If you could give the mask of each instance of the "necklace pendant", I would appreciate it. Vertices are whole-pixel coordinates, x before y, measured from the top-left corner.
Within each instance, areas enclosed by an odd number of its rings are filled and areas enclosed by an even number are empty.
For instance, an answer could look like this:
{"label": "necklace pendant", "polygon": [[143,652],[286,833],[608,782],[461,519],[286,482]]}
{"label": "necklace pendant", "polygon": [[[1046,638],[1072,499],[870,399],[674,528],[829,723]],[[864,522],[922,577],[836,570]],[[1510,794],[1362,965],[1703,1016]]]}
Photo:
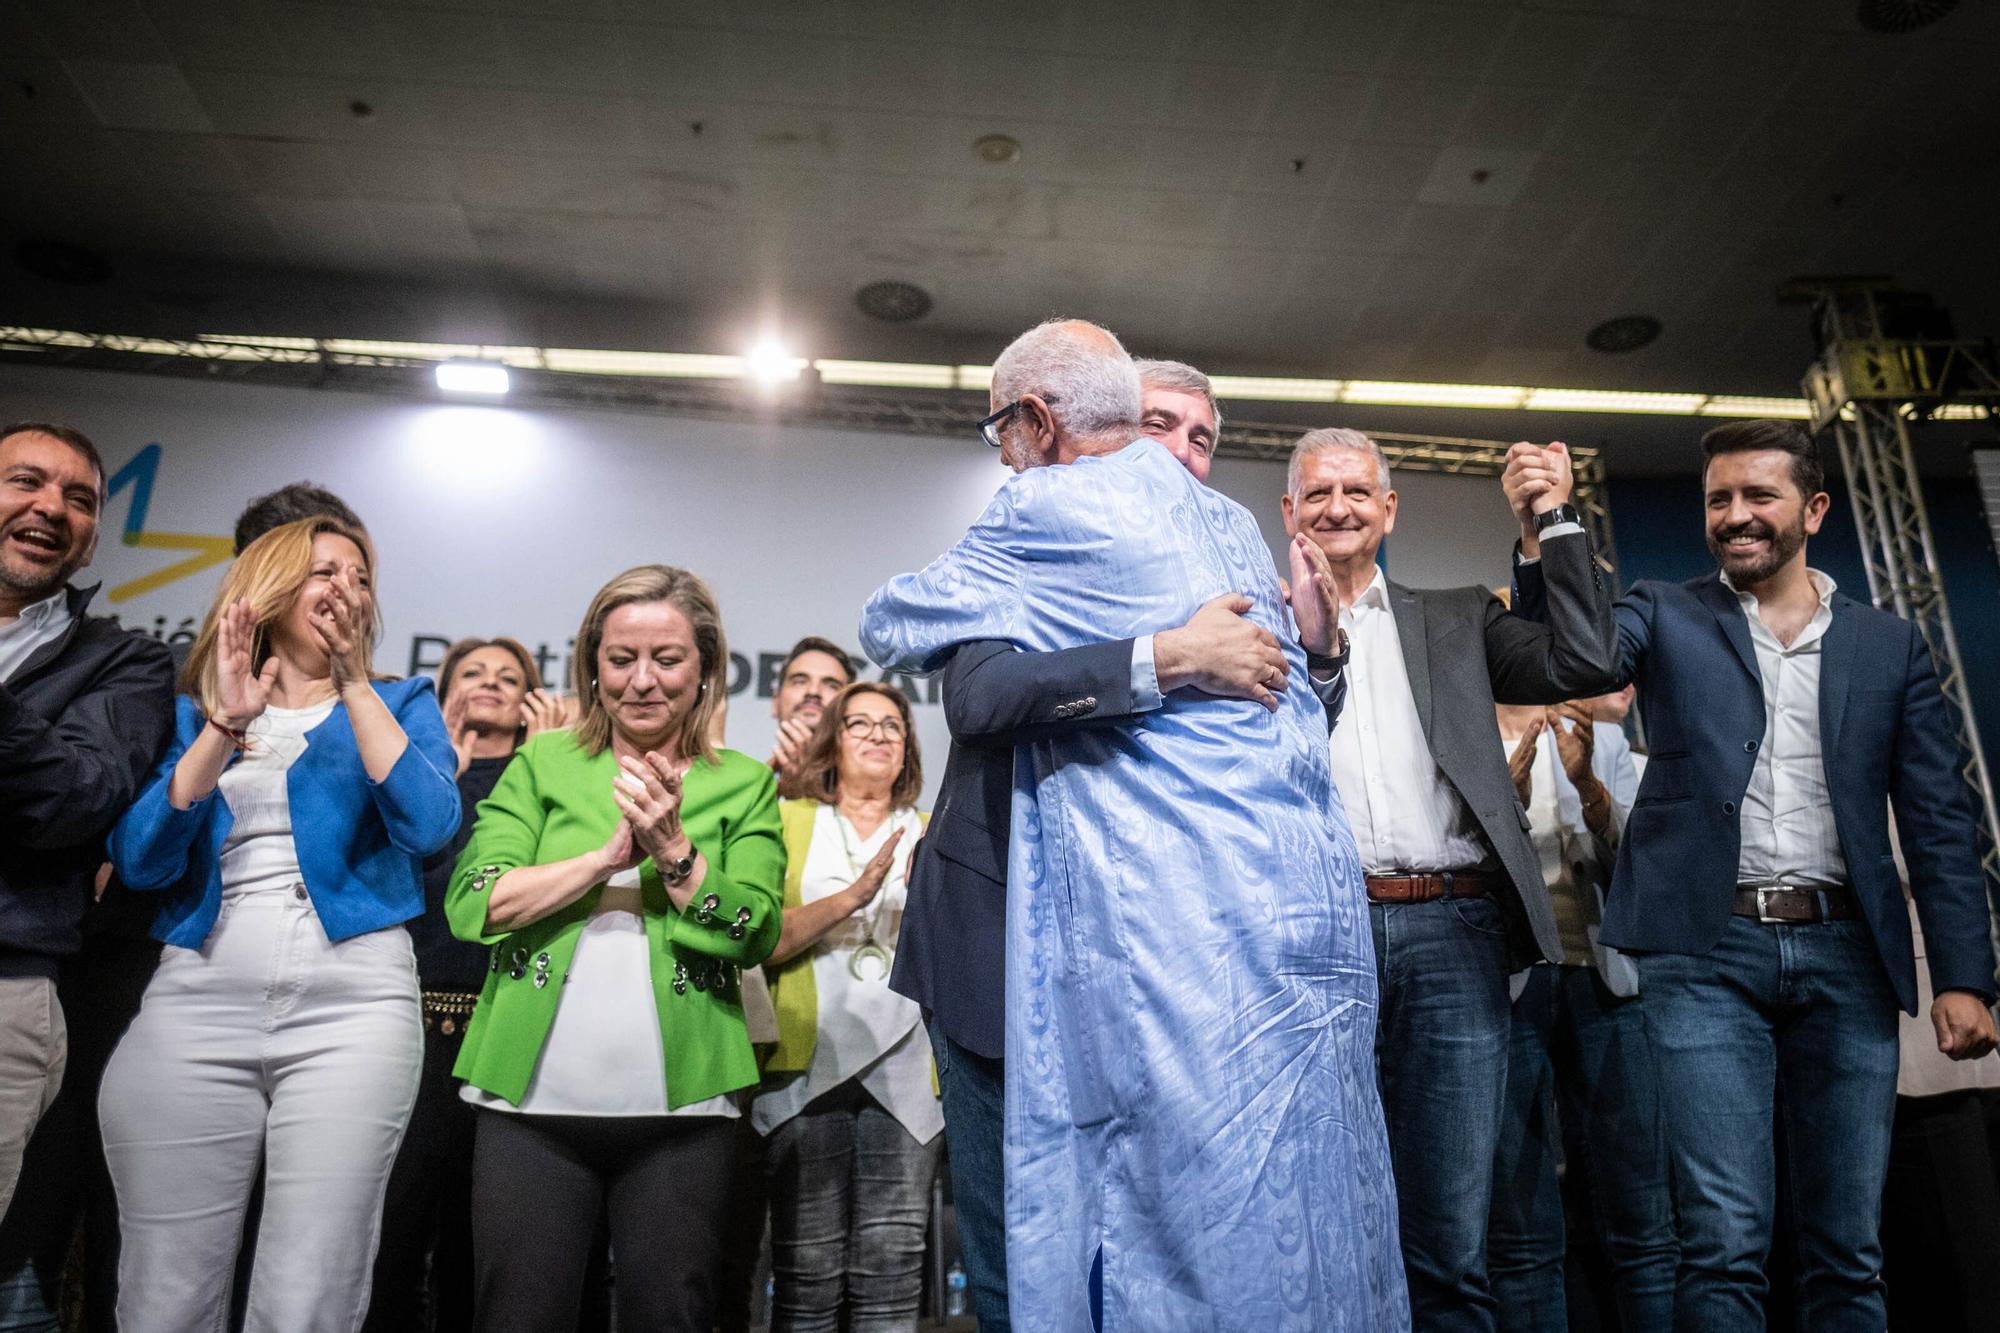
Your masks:
{"label": "necklace pendant", "polygon": [[851,975],[857,980],[864,982],[885,982],[891,969],[891,957],[888,951],[871,938],[854,950],[850,956],[848,967]]}

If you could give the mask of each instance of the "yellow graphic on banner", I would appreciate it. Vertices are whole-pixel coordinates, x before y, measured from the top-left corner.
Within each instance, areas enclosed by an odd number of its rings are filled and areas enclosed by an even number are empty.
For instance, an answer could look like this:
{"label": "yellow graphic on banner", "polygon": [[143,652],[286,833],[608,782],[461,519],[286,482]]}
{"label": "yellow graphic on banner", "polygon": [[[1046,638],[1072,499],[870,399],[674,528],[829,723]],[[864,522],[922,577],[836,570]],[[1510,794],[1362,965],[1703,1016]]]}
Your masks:
{"label": "yellow graphic on banner", "polygon": [[230,560],[233,556],[233,538],[226,536],[142,532],[124,535],[125,544],[142,547],[192,551],[196,554],[111,589],[109,596],[114,604],[136,597]]}
{"label": "yellow graphic on banner", "polygon": [[108,596],[115,603],[134,598],[232,559],[234,552],[233,538],[227,536],[150,532],[144,528],[153,488],[163,454],[162,444],[152,441],[107,481],[107,497],[115,497],[129,487],[133,493],[121,538],[127,546],[193,551],[187,558],[115,587]]}

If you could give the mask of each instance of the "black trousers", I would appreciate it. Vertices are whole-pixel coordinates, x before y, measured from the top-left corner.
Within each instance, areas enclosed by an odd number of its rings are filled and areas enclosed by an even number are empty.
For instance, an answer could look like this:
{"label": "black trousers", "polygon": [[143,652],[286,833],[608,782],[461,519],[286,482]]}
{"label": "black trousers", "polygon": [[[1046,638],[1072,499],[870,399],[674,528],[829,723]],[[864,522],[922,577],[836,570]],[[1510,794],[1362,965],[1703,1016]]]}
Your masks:
{"label": "black trousers", "polygon": [[478,1118],[472,1188],[476,1327],[489,1333],[550,1333],[575,1327],[600,1214],[608,1222],[618,1326],[622,1329],[710,1333],[714,1316],[716,1270],[727,1211],[737,1132],[734,1122],[720,1117],[587,1117],[527,1115],[481,1109]]}
{"label": "black trousers", "polygon": [[1882,1237],[1889,1326],[1893,1333],[1991,1333],[2000,1323],[2000,1127],[2000,1090],[1967,1090],[1920,1098],[1898,1097],[1883,1206]]}
{"label": "black trousers", "polygon": [[463,1101],[451,1072],[463,1041],[466,1016],[441,1016],[425,1013],[425,1056],[418,1096],[386,1190],[380,1243],[374,1267],[373,1293],[363,1333],[413,1333],[424,1329],[461,1330],[471,1327],[473,1304],[471,1217],[472,1166],[477,1109]]}

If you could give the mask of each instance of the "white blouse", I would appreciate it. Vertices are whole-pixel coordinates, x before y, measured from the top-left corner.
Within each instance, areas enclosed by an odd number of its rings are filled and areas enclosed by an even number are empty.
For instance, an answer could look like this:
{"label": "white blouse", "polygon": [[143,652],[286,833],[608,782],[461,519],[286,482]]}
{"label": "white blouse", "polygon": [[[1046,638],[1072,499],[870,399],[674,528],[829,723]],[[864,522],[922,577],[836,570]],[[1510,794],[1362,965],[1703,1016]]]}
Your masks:
{"label": "white blouse", "polygon": [[[652,974],[652,958],[642,917],[627,910],[598,910],[584,925],[560,994],[557,1009],[533,1075],[519,1106],[468,1084],[460,1093],[465,1102],[498,1111],[531,1114],[625,1117],[642,1116],[741,1116],[733,1095],[726,1093],[672,1110],[668,1109],[664,1049]],[[641,884],[637,870],[627,870],[606,881],[610,887],[636,888]]]}
{"label": "white blouse", "polygon": [[217,790],[231,813],[231,826],[222,848],[220,871],[223,897],[232,898],[253,893],[290,890],[302,881],[289,804],[287,771],[306,750],[306,734],[328,718],[338,702],[337,696],[304,708],[267,707],[247,728],[249,747],[220,777]]}
{"label": "white blouse", "polygon": [[819,807],[799,887],[802,904],[816,901],[850,886],[896,828],[905,831],[879,893],[869,905],[834,928],[813,947],[812,958],[818,1009],[818,1028],[813,1057],[806,1074],[769,1087],[753,1102],[752,1122],[766,1136],[821,1095],[854,1078],[920,1142],[927,1143],[943,1129],[943,1118],[932,1080],[932,1057],[918,1005],[888,988],[889,961],[865,950],[869,938],[892,956],[906,899],[909,854],[923,830],[915,809],[899,809],[865,840],[831,804]]}

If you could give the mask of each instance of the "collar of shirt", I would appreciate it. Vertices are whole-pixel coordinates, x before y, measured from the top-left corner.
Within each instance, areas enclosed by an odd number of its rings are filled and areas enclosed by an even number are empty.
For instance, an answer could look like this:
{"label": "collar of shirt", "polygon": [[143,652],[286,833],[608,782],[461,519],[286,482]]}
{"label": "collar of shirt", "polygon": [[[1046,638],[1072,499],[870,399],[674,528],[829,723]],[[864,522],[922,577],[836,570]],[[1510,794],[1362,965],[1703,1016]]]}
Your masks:
{"label": "collar of shirt", "polygon": [[[1780,652],[1793,653],[1809,648],[1822,638],[1831,620],[1830,600],[1837,589],[1837,584],[1831,577],[1816,569],[1808,567],[1806,571],[1808,579],[1818,596],[1819,606],[1812,619],[1790,645],[1778,645]],[[1754,635],[1770,636],[1770,631],[1764,624],[1759,613],[1759,600],[1755,594],[1737,589],[1726,571],[1721,571],[1721,581],[1737,597]]]}
{"label": "collar of shirt", "polygon": [[1349,607],[1343,608],[1343,614],[1350,614],[1364,609],[1381,610],[1388,610],[1388,602],[1385,572],[1377,565],[1370,583]]}
{"label": "collar of shirt", "polygon": [[0,680],[7,680],[44,644],[61,636],[71,620],[68,608],[68,589],[64,586],[51,596],[26,607],[13,622],[0,625]]}

